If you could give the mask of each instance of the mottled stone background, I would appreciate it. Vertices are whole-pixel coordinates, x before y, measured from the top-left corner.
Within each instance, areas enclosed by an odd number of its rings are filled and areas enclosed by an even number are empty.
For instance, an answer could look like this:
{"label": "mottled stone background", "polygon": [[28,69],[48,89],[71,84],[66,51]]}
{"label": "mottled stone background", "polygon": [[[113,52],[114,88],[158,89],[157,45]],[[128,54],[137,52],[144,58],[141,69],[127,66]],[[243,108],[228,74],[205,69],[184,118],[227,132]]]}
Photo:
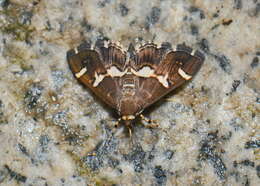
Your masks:
{"label": "mottled stone background", "polygon": [[[0,185],[66,186],[87,185],[211,185],[240,185],[255,186],[260,184],[260,92],[260,2],[256,0],[142,0],[123,1],[104,0],[0,0]],[[65,53],[85,40],[94,41],[99,38],[108,38],[115,41],[120,41],[126,48],[130,42],[151,40],[157,43],[167,41],[176,44],[182,43],[202,51],[206,58],[204,65],[194,79],[163,99],[144,114],[157,121],[160,125],[158,129],[147,129],[139,122],[135,125],[132,138],[129,138],[123,127],[116,130],[113,126],[116,119],[111,111],[90,92],[77,82],[68,67]]]}

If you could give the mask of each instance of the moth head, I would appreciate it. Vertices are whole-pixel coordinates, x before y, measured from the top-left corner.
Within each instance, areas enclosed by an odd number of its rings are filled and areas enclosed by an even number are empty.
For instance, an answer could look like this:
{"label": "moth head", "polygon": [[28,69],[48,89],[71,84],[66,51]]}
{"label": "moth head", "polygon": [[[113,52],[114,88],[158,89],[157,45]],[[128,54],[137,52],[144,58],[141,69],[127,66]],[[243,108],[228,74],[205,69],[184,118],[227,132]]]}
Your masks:
{"label": "moth head", "polygon": [[135,116],[133,115],[124,115],[121,117],[121,121],[127,126],[130,126],[132,123],[134,119],[135,121]]}

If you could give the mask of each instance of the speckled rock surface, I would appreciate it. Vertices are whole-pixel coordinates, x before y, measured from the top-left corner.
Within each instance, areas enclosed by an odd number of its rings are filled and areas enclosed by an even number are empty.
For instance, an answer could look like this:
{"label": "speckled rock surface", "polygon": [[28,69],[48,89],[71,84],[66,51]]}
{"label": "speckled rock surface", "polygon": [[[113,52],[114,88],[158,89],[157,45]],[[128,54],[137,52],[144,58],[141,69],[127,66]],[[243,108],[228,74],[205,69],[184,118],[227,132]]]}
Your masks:
{"label": "speckled rock surface", "polygon": [[[70,186],[85,185],[249,185],[256,186],[260,181],[260,67],[259,63],[260,53],[260,2],[256,0],[245,1],[241,0],[220,1],[202,0],[191,1],[175,0],[124,1],[104,0],[93,1],[89,0],[0,0],[0,185],[56,185]],[[139,123],[135,125],[132,138],[129,138],[123,127],[117,129],[113,127],[116,119],[110,109],[98,100],[92,93],[77,82],[68,67],[65,53],[85,40],[94,41],[99,38],[107,38],[120,42],[127,47],[130,42],[150,40],[157,43],[167,41],[173,44],[185,43],[189,46],[202,51],[205,55],[206,59],[201,69],[194,79],[155,104],[145,115],[157,120],[160,125],[157,129],[148,129]]]}

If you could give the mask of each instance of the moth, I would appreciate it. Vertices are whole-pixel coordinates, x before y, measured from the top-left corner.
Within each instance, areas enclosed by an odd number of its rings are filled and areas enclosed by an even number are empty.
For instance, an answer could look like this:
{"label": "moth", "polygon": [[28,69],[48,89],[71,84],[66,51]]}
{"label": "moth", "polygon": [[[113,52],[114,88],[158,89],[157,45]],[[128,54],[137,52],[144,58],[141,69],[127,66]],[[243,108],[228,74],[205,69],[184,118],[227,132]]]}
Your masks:
{"label": "moth", "polygon": [[126,51],[119,43],[114,43],[107,40],[97,40],[94,46],[88,42],[84,42],[79,46],[67,52],[67,59],[71,70],[75,77],[84,85],[93,91],[96,95],[117,112],[120,117],[117,123],[124,123],[129,129],[133,122],[136,118],[141,117],[152,124],[151,120],[146,119],[141,113],[148,107],[173,90],[192,78],[200,68],[204,61],[204,57],[202,53],[183,44],[173,47],[167,42],[158,45],[150,42],[135,46],[131,43]]}

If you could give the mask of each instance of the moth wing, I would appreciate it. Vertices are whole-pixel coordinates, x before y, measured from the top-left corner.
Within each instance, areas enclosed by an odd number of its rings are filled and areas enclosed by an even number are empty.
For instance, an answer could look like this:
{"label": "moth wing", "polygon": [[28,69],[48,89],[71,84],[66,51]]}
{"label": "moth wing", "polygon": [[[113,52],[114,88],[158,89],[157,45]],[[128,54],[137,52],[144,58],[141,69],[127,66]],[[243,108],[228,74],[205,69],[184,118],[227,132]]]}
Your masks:
{"label": "moth wing", "polygon": [[67,59],[71,70],[76,78],[84,85],[90,89],[101,99],[110,106],[115,109],[117,108],[117,98],[121,91],[117,89],[118,79],[107,75],[107,69],[113,65],[116,65],[119,69],[123,68],[126,56],[117,46],[110,44],[106,45],[98,41],[94,47],[87,43],[82,44],[78,47],[67,52]]}
{"label": "moth wing", "polygon": [[144,67],[143,64],[150,66],[153,73],[150,78],[141,77],[139,81],[139,88],[138,96],[143,99],[142,104],[143,109],[147,107],[155,102],[173,90],[192,78],[200,68],[204,60],[204,56],[200,52],[196,51],[193,52],[190,48],[183,45],[178,45],[176,51],[167,49],[161,49],[155,48],[155,46],[143,49],[142,53],[137,53],[137,59],[139,58],[138,64],[140,64],[137,69],[138,71]]}

